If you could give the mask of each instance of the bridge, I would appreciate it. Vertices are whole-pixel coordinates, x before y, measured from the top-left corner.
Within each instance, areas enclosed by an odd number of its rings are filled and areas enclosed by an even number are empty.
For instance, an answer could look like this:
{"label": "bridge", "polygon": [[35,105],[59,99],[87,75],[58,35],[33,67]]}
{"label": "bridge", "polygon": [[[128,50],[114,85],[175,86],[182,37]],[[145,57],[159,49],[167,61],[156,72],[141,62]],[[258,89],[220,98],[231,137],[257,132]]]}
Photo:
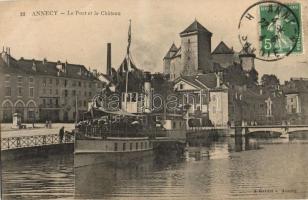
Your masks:
{"label": "bridge", "polygon": [[283,136],[288,136],[286,135],[293,133],[291,132],[303,131],[307,131],[308,133],[308,125],[262,125],[252,126],[246,125],[248,126],[233,126],[230,128],[234,130],[234,132],[230,135],[247,135],[252,133],[261,132],[279,133]]}
{"label": "bridge", "polygon": [[70,135],[66,135],[61,142],[58,134],[49,134],[47,135],[37,135],[29,136],[9,137],[1,138],[0,146],[1,150],[1,160],[3,161],[23,159],[25,158],[44,157],[54,154],[55,155],[61,155],[65,153],[72,153],[74,148],[74,137]]}
{"label": "bridge", "polygon": [[74,137],[69,135],[65,135],[62,142],[59,141],[59,135],[57,134],[50,134],[48,135],[41,135],[25,136],[13,137],[1,138],[1,144],[0,142],[1,150],[23,149],[26,148],[46,146],[58,144],[73,143],[74,141]]}

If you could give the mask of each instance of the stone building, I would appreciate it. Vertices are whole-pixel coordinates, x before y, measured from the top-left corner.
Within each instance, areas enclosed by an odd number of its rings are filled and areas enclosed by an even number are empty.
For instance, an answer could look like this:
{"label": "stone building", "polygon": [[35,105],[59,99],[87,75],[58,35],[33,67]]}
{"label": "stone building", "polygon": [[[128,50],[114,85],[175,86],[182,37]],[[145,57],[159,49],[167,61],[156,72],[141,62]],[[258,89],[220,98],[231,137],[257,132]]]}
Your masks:
{"label": "stone building", "polygon": [[211,52],[211,41],[212,33],[209,31],[196,20],[193,23],[180,33],[181,41],[181,47],[177,48],[173,43],[163,60],[164,62],[164,74],[170,74],[171,79],[173,80],[181,75],[194,75],[199,72],[206,73],[211,72],[211,68],[212,66],[210,62]]}
{"label": "stone building", "polygon": [[178,95],[183,98],[180,101],[182,106],[189,105],[188,114],[189,119],[200,119],[200,125],[206,126],[206,120],[210,120],[213,125],[218,126],[223,126],[227,125],[228,120],[228,88],[222,83],[220,75],[213,73],[209,73],[207,74],[199,74],[192,76],[182,76],[178,78],[174,81],[174,90],[181,95]]}
{"label": "stone building", "polygon": [[290,81],[285,82],[285,84],[283,88],[283,92],[285,96],[287,115],[287,120],[292,124],[308,124],[308,79],[306,78],[291,78]]}
{"label": "stone building", "polygon": [[241,125],[243,121],[249,125],[279,124],[281,124],[286,118],[285,113],[285,108],[284,97],[282,93],[276,91],[274,92],[258,86],[255,88],[249,88],[245,85],[241,86],[235,86],[229,87],[229,120],[239,125]]}
{"label": "stone building", "polygon": [[181,61],[183,69],[183,75],[193,75],[198,72],[207,73],[211,72],[210,55],[211,57],[211,41],[212,33],[209,31],[196,20],[193,23],[180,33],[181,41]]}
{"label": "stone building", "polygon": [[211,46],[212,48],[211,39],[213,34],[197,21],[195,20],[193,23],[180,33],[181,42],[181,46],[179,48],[174,44],[172,44],[163,59],[164,74],[169,75],[171,81],[177,78],[182,75],[186,76],[195,75],[199,73],[209,73],[217,71],[217,66],[222,69],[226,68],[234,63],[238,63],[242,64],[243,69],[247,71],[247,72],[254,68],[254,63],[255,55],[252,53],[254,52],[249,45],[244,45],[243,49],[239,52],[235,52],[233,48],[229,48],[224,42],[220,42],[212,53]]}
{"label": "stone building", "polygon": [[88,107],[88,103],[96,93],[103,87],[104,83],[99,80],[96,75],[88,70],[82,65],[71,64],[67,62],[52,62],[45,59],[40,61],[38,60],[21,58],[18,60],[12,57],[9,49],[2,51],[0,61],[0,88],[0,121],[5,122],[11,122],[13,113],[17,112],[21,114],[22,122],[30,122],[50,120],[54,122],[65,122],[74,121],[76,117],[76,107],[80,120],[83,112],[87,111]]}

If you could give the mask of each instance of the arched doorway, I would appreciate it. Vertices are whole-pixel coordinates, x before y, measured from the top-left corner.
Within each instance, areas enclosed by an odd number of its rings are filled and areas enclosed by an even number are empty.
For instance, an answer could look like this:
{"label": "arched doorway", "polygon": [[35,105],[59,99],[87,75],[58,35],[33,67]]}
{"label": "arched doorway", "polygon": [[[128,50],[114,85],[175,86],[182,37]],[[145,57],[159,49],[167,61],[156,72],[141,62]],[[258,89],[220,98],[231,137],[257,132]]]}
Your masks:
{"label": "arched doorway", "polygon": [[20,100],[19,103],[18,101],[16,105],[15,103],[15,111],[16,113],[20,113],[22,123],[23,121],[24,123],[24,109],[25,109],[24,105]]}
{"label": "arched doorway", "polygon": [[34,122],[36,121],[35,116],[35,111],[36,107],[34,103],[35,102],[30,101],[32,102],[28,103],[27,108],[27,121],[30,122]]}
{"label": "arched doorway", "polygon": [[8,101],[4,103],[2,107],[3,109],[3,122],[12,122],[12,110],[13,112],[12,103],[11,105]]}

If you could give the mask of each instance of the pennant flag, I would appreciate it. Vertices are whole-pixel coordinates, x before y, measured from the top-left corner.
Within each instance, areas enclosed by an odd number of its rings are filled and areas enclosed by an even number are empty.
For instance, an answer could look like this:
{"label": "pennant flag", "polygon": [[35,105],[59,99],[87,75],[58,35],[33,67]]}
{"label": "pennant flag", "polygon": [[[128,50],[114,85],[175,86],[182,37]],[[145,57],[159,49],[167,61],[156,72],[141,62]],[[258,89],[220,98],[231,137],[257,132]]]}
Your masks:
{"label": "pennant flag", "polygon": [[127,54],[129,54],[130,45],[131,43],[131,20],[129,20],[130,24],[129,23],[128,37],[128,43],[127,50]]}

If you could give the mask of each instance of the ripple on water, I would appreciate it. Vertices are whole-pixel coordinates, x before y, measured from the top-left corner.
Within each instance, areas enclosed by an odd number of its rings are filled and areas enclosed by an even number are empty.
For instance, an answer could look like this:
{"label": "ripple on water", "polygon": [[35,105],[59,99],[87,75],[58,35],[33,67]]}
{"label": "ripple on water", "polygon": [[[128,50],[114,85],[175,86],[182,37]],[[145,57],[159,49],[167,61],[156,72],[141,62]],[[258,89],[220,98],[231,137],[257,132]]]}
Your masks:
{"label": "ripple on water", "polygon": [[256,199],[307,198],[308,190],[308,145],[307,141],[294,141],[287,143],[283,142],[253,140],[251,147],[243,140],[238,143],[243,146],[237,147],[232,137],[203,146],[192,147],[184,159],[174,159],[171,154],[150,162],[140,163],[130,167],[109,166],[105,165],[91,166],[73,170],[73,158],[60,156],[53,159],[37,159],[33,161],[23,162],[5,163],[3,167],[3,185],[4,199],[68,199],[72,198],[87,199],[151,199],[156,200],[165,199]]}

